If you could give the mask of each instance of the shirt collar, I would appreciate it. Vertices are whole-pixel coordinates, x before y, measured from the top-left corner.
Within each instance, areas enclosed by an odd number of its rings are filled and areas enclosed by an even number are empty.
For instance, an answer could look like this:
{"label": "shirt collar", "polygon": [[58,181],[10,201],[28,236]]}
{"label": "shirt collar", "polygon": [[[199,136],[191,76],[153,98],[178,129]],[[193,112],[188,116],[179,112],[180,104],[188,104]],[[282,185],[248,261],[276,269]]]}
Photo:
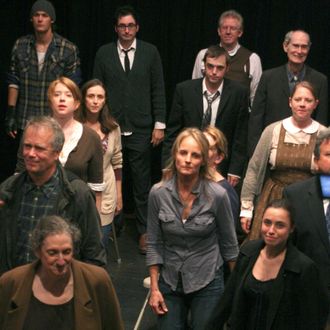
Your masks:
{"label": "shirt collar", "polygon": [[[206,91],[209,95],[210,94],[206,87],[205,81],[205,77],[202,82],[202,89],[203,95]],[[220,95],[221,96],[223,88],[223,79],[217,91],[219,91]],[[210,95],[212,95],[216,94],[214,93],[212,94]]]}
{"label": "shirt collar", "polygon": [[[178,196],[177,189],[177,178],[175,174],[172,178],[167,181],[165,181],[164,185],[166,188],[177,196]],[[197,196],[199,195],[202,188],[202,184],[203,180],[201,179],[199,179],[195,186],[193,188],[191,192]]]}
{"label": "shirt collar", "polygon": [[295,133],[303,132],[307,134],[312,134],[318,131],[319,127],[319,123],[315,121],[314,122],[313,118],[311,124],[304,128],[300,128],[294,125],[292,118],[292,116],[290,116],[290,117],[283,120],[282,122],[285,129],[287,131],[292,134],[297,134]]}
{"label": "shirt collar", "polygon": [[[121,52],[124,50],[125,50],[127,49],[123,48],[118,39],[117,42],[117,47],[120,53]],[[136,37],[133,42],[129,48],[130,49],[136,50],[136,42],[137,44]]]}
{"label": "shirt collar", "polygon": [[48,198],[50,195],[57,186],[59,183],[59,171],[57,167],[55,174],[54,172],[54,174],[46,183],[41,186],[37,186],[32,180],[28,174],[26,182],[23,188],[23,192],[26,193],[38,189],[44,193]]}
{"label": "shirt collar", "polygon": [[[236,46],[231,50],[226,52],[230,55],[229,56],[233,57],[232,56],[236,55],[237,52],[240,47],[240,44],[237,42]],[[223,47],[221,43],[220,42],[220,47]]]}
{"label": "shirt collar", "polygon": [[299,82],[303,80],[305,76],[306,69],[305,64],[303,67],[301,71],[296,75],[294,75],[291,71],[290,73],[289,68],[287,64],[286,66],[287,74],[289,82],[290,82],[294,81],[294,77],[297,77]]}

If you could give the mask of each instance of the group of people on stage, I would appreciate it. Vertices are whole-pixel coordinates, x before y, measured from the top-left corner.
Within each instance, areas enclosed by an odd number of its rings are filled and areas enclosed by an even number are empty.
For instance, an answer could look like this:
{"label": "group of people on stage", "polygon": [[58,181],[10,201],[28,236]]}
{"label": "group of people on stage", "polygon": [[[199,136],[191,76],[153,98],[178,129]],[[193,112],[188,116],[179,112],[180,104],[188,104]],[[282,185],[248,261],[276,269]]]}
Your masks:
{"label": "group of people on stage", "polygon": [[[114,218],[122,211],[124,190],[131,183],[135,207],[139,252],[145,254],[151,282],[149,304],[157,316],[160,329],[268,329],[330,329],[329,305],[330,295],[330,135],[328,111],[328,82],[325,76],[305,64],[311,45],[309,34],[303,30],[288,31],[282,46],[289,60],[285,65],[262,72],[260,57],[238,43],[243,31],[243,17],[233,9],[222,13],[218,22],[219,44],[200,51],[196,58],[192,78],[176,85],[171,109],[167,121],[163,72],[160,56],[155,46],[136,38],[140,23],[136,11],[130,6],[119,7],[115,13],[114,27],[119,40],[103,46],[96,53],[93,77],[79,88],[82,81],[77,46],[53,31],[52,26],[56,19],[55,9],[49,0],[36,0],[29,13],[35,34],[19,38],[13,47],[8,75],[8,105],[5,122],[6,133],[15,141],[18,152],[15,174],[0,184],[0,275],[0,328],[24,329],[52,327],[59,329],[124,329],[117,296],[108,275],[102,267],[106,264],[106,250]],[[151,188],[151,149],[162,143],[162,180]]]}

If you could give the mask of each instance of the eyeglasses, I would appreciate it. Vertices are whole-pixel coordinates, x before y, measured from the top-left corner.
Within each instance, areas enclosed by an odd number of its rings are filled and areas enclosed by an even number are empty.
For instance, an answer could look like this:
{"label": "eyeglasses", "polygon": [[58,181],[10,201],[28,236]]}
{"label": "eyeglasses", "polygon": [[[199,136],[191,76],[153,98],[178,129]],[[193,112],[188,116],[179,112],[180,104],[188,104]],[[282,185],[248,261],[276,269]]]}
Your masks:
{"label": "eyeglasses", "polygon": [[138,24],[131,23],[127,25],[123,24],[121,24],[117,25],[117,29],[123,31],[127,30],[125,29],[131,30],[135,29],[137,25]]}
{"label": "eyeglasses", "polygon": [[239,30],[240,30],[240,28],[236,26],[226,26],[220,25],[220,29],[224,31],[228,31],[227,30],[235,32]]}

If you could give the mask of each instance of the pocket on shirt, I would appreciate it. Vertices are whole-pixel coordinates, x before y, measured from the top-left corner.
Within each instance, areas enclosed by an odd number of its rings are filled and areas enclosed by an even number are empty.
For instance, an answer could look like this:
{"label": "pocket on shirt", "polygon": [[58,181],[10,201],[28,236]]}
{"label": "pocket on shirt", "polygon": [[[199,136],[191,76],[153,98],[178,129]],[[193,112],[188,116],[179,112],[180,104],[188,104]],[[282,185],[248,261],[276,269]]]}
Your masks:
{"label": "pocket on shirt", "polygon": [[194,220],[195,224],[198,226],[207,226],[213,223],[214,219],[213,217],[207,216],[196,216]]}
{"label": "pocket on shirt", "polygon": [[57,78],[63,75],[65,68],[65,63],[59,60],[57,61],[53,61],[50,65],[50,70],[49,70],[52,74],[53,76]]}
{"label": "pocket on shirt", "polygon": [[174,214],[166,213],[161,210],[160,210],[159,214],[159,218],[161,222],[166,223],[171,223],[175,221],[175,216]]}
{"label": "pocket on shirt", "polygon": [[30,57],[23,56],[23,54],[17,56],[18,60],[18,64],[19,70],[21,73],[25,73],[29,70],[30,66]]}

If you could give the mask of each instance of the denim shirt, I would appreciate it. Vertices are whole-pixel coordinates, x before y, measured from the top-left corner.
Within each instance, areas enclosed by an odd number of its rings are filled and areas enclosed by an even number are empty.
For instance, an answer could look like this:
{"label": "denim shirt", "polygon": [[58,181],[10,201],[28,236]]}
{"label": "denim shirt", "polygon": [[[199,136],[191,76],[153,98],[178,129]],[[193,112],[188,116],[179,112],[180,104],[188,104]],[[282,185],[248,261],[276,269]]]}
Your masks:
{"label": "denim shirt", "polygon": [[196,291],[204,287],[214,279],[216,272],[222,265],[224,261],[235,260],[238,254],[238,245],[230,203],[226,191],[216,183],[208,180],[200,180],[191,193],[196,195],[191,211],[184,224],[182,220],[183,206],[178,195],[175,177],[167,181],[159,183],[153,186],[149,196],[147,234],[147,266],[159,265],[161,274],[167,284],[175,291],[177,285],[180,272],[181,273],[184,292],[188,293]]}

